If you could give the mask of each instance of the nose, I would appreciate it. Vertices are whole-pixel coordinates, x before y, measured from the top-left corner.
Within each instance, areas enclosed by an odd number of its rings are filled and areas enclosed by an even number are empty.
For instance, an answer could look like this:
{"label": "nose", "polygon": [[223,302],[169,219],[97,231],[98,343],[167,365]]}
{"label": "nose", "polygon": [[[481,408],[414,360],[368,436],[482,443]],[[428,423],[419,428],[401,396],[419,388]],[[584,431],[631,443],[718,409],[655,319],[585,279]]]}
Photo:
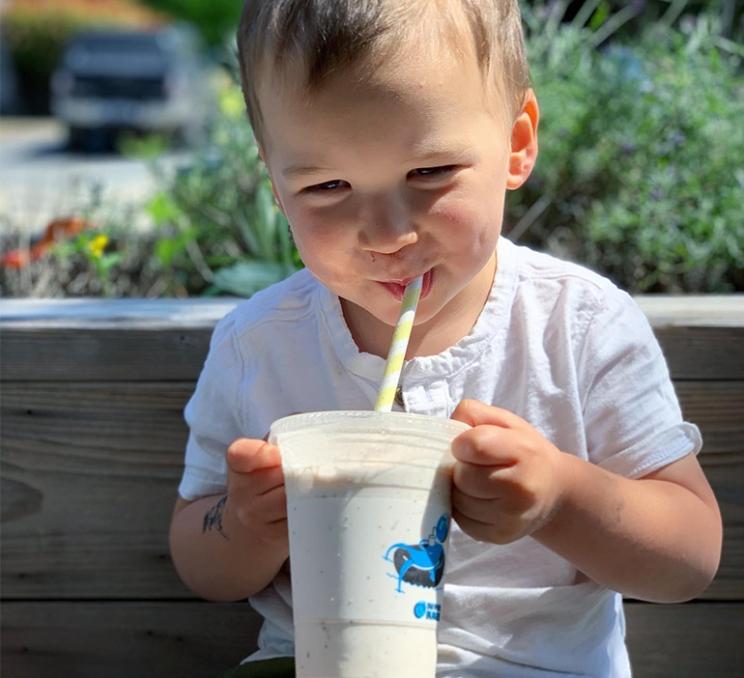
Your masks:
{"label": "nose", "polygon": [[361,216],[361,225],[359,233],[359,238],[362,249],[376,254],[394,254],[409,245],[416,243],[419,237],[415,225],[412,211],[405,201],[398,197],[393,198],[376,196],[370,200]]}

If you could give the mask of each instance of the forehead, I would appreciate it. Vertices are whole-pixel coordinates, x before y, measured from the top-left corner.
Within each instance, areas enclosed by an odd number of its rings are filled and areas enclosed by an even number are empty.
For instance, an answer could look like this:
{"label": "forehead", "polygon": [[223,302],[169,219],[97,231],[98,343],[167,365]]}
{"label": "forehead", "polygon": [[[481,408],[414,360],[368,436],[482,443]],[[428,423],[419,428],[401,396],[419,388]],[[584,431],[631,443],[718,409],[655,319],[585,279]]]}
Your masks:
{"label": "forehead", "polygon": [[502,95],[492,83],[487,82],[472,50],[455,51],[433,41],[418,39],[395,49],[373,67],[368,63],[334,74],[313,90],[307,89],[302,64],[288,60],[281,69],[266,73],[260,79],[258,95],[262,113],[264,151],[270,156],[284,150],[306,150],[310,153],[339,146],[358,147],[365,144],[394,144],[415,150],[419,144],[434,144],[443,138],[456,136],[465,140],[486,122],[497,125],[505,131],[509,109]]}

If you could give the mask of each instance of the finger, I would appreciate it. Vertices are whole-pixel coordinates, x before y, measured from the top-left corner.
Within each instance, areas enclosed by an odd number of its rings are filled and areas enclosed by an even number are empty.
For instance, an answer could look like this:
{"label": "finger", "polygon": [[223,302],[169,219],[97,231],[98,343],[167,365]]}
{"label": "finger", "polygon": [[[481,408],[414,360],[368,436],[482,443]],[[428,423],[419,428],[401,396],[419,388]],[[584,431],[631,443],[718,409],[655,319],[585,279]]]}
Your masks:
{"label": "finger", "polygon": [[450,418],[475,426],[486,424],[508,428],[522,428],[530,426],[525,420],[510,411],[483,403],[479,401],[471,399],[465,399],[460,402]]}
{"label": "finger", "polygon": [[500,479],[494,484],[492,496],[485,497],[477,496],[460,486],[452,485],[452,502],[458,506],[459,510],[469,517],[487,522],[497,522],[494,517],[498,514],[502,518],[519,515],[526,511],[535,504],[535,496],[531,491],[512,478]]}
{"label": "finger", "polygon": [[270,467],[255,470],[248,473],[229,471],[229,486],[232,493],[245,491],[249,496],[258,496],[266,493],[276,488],[284,485],[284,475],[281,467]]}
{"label": "finger", "polygon": [[286,518],[271,523],[265,526],[265,533],[266,539],[275,542],[283,541],[284,542],[288,541],[288,524]]}
{"label": "finger", "polygon": [[451,497],[453,509],[456,509],[466,518],[479,521],[484,523],[493,524],[499,513],[499,499],[481,499],[470,496],[456,488],[453,488]]}
{"label": "finger", "polygon": [[513,430],[489,425],[480,425],[464,432],[455,438],[452,442],[451,448],[453,456],[459,461],[480,466],[508,466],[514,464],[517,459],[515,452],[518,447],[519,442],[515,437]]}
{"label": "finger", "polygon": [[481,499],[497,499],[501,494],[505,471],[510,467],[496,466],[481,466],[457,461],[454,466],[453,473],[453,482],[454,486],[469,496]]}
{"label": "finger", "polygon": [[491,535],[492,525],[471,519],[463,514],[457,509],[453,507],[452,516],[455,521],[459,526],[468,536],[477,541],[495,543]]}
{"label": "finger", "polygon": [[259,496],[245,494],[244,492],[232,492],[229,496],[229,501],[234,505],[236,514],[241,523],[255,529],[262,529],[267,524],[286,518],[286,497],[283,486]]}
{"label": "finger", "polygon": [[510,543],[523,534],[522,526],[519,517],[503,511],[500,500],[483,500],[471,498],[459,493],[453,492],[453,516],[460,526],[468,535],[477,540],[501,544]]}
{"label": "finger", "polygon": [[256,515],[260,515],[262,522],[269,524],[287,519],[287,509],[285,489],[282,485],[256,498],[254,504],[254,510]]}
{"label": "finger", "polygon": [[241,473],[248,473],[260,468],[276,467],[281,465],[281,457],[277,447],[262,440],[242,438],[235,441],[228,447],[226,458],[229,469]]}

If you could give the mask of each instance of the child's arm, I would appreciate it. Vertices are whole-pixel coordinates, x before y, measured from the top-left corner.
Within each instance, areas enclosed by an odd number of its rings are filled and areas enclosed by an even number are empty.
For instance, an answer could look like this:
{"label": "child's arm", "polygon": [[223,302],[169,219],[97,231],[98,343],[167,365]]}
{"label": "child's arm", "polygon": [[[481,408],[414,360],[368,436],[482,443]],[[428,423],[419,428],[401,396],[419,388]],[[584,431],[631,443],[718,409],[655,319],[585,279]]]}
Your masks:
{"label": "child's arm", "polygon": [[475,427],[458,437],[452,445],[456,463],[453,482],[453,514],[461,528],[476,540],[504,544],[529,535],[574,564],[577,569],[599,584],[635,598],[657,602],[678,602],[698,596],[711,582],[719,565],[722,535],[721,518],[714,495],[695,457],[691,455],[637,481],[619,476],[569,454],[562,453],[527,422],[512,413],[474,401],[463,401],[452,416]]}
{"label": "child's arm", "polygon": [[170,547],[173,560],[180,577],[189,588],[203,598],[219,601],[241,600],[265,588],[272,580],[288,557],[288,541],[284,484],[278,448],[260,440],[240,439],[231,444],[227,452],[228,484],[226,494],[205,497],[191,502],[178,498],[170,526]]}

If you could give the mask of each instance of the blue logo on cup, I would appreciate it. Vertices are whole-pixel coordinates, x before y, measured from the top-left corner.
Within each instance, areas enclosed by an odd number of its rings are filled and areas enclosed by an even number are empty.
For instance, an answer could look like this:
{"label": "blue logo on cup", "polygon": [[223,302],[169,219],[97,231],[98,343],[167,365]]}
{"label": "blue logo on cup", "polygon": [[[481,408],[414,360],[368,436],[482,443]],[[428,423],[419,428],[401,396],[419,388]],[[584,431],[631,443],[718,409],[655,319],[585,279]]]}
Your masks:
{"label": "blue logo on cup", "polygon": [[445,565],[445,556],[443,544],[447,537],[449,529],[449,514],[443,514],[438,520],[428,537],[415,544],[396,543],[389,547],[384,555],[384,559],[393,563],[397,572],[397,592],[402,593],[402,582],[429,588],[436,588],[442,579]]}
{"label": "blue logo on cup", "polygon": [[439,542],[444,543],[448,535],[449,527],[449,516],[445,514],[440,517],[435,528],[436,537]]}
{"label": "blue logo on cup", "polygon": [[423,619],[435,621],[439,622],[441,613],[441,605],[436,603],[428,603],[424,601],[419,601],[414,607],[413,613],[416,619]]}

